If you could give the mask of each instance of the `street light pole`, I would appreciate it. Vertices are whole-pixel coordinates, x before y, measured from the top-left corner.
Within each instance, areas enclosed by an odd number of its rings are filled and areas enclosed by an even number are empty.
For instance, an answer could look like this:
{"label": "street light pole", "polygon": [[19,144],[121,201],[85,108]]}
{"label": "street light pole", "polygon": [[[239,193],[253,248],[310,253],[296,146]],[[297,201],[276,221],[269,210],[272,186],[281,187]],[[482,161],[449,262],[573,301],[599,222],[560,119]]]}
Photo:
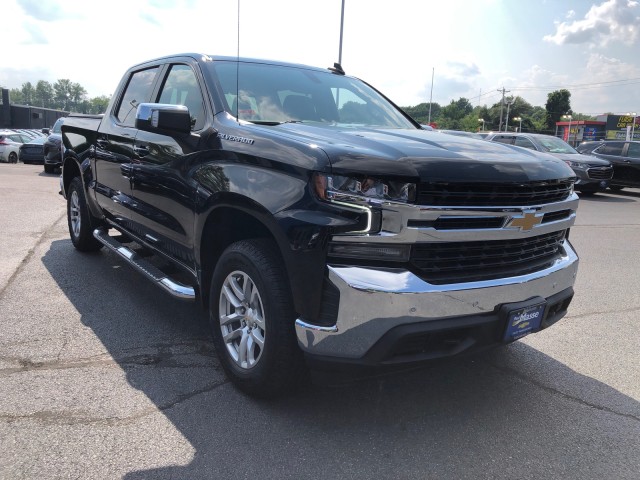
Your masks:
{"label": "street light pole", "polygon": [[634,139],[635,124],[637,112],[631,112],[631,113],[627,113],[627,115],[633,116],[632,128],[631,137],[632,142]]}
{"label": "street light pole", "polygon": [[568,133],[567,138],[569,145],[571,145],[571,131],[572,115],[563,115],[562,117],[563,119],[567,119],[569,120]]}
{"label": "street light pole", "polygon": [[508,130],[508,122],[510,106],[513,102],[511,102],[507,101],[507,111],[505,121],[505,130],[503,131],[507,132]]}
{"label": "street light pole", "polygon": [[513,120],[519,122],[519,130],[517,131],[521,132],[522,130],[522,118],[520,117],[514,117]]}

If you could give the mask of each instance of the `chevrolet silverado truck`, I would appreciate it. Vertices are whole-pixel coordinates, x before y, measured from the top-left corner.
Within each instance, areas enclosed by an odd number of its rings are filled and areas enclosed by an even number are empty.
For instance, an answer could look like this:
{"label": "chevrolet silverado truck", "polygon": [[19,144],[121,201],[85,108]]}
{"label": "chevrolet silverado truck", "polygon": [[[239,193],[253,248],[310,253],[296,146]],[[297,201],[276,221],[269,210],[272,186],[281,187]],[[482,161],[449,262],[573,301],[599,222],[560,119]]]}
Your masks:
{"label": "chevrolet silverado truck", "polygon": [[568,239],[578,205],[572,170],[562,161],[541,153],[426,130],[366,82],[347,75],[338,63],[328,69],[254,59],[184,54],[151,60],[126,71],[103,116],[69,116],[62,127],[64,157],[60,186],[67,203],[69,234],[76,249],[85,252],[108,248],[170,295],[188,301],[199,301],[208,312],[214,344],[226,374],[243,391],[256,396],[273,396],[291,389],[309,365],[388,366],[427,361],[505,344],[552,325],[568,312],[579,260]]}

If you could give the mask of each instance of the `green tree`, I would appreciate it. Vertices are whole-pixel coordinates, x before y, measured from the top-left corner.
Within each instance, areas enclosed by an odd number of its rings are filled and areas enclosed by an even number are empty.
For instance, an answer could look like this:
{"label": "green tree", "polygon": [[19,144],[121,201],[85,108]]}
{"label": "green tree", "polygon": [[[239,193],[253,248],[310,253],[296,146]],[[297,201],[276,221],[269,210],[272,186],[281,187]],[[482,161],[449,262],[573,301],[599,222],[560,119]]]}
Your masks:
{"label": "green tree", "polygon": [[105,96],[99,96],[92,98],[88,101],[88,109],[83,113],[100,114],[105,113],[109,102],[111,97]]}
{"label": "green tree", "polygon": [[60,109],[69,110],[70,100],[72,97],[71,88],[72,90],[72,82],[68,79],[59,79],[53,84],[55,106]]}
{"label": "green tree", "polygon": [[9,93],[10,103],[17,104],[22,104],[24,103],[21,89],[13,88],[11,88]]}
{"label": "green tree", "polygon": [[468,99],[461,97],[456,101],[452,100],[449,105],[446,106],[441,109],[440,114],[437,119],[438,127],[444,129],[449,129],[460,130],[462,127],[462,119],[473,112],[473,108]]}
{"label": "green tree", "polygon": [[53,106],[54,91],[52,85],[48,82],[43,80],[39,80],[36,85],[35,89],[35,93],[34,104],[43,108],[52,108]]}
{"label": "green tree", "polygon": [[426,103],[421,103],[415,106],[411,107],[401,107],[406,113],[419,123],[423,124],[427,124],[430,118],[432,121],[440,115],[441,108],[438,103],[431,103],[431,116],[429,117],[429,105],[430,105],[427,101]]}
{"label": "green tree", "polygon": [[23,98],[22,99],[23,103],[29,105],[33,105],[35,98],[35,89],[31,83],[32,82],[24,82],[22,86],[21,90]]}
{"label": "green tree", "polygon": [[71,108],[74,111],[80,111],[80,106],[82,102],[86,99],[87,95],[87,91],[80,84],[76,83],[71,83],[69,91],[70,97],[72,103]]}
{"label": "green tree", "polygon": [[568,114],[572,114],[570,103],[570,99],[571,93],[565,89],[554,91],[548,94],[548,98],[545,106],[547,114],[547,129],[555,131],[556,122],[560,121],[562,115]]}

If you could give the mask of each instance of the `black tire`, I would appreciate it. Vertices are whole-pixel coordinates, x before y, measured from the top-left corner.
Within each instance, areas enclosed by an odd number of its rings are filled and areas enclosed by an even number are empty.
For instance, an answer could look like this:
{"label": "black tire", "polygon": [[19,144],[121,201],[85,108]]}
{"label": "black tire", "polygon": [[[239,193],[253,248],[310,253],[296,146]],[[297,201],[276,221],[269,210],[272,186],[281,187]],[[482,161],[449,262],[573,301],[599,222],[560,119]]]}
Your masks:
{"label": "black tire", "polygon": [[44,172],[47,173],[54,173],[55,167],[51,165],[45,164],[44,165]]}
{"label": "black tire", "polygon": [[[297,344],[294,325],[296,316],[294,310],[288,281],[282,261],[272,241],[256,239],[236,242],[228,247],[221,256],[212,277],[209,305],[210,319],[214,342],[219,359],[228,377],[242,391],[255,397],[270,398],[292,391],[297,385],[304,368],[303,355]],[[234,318],[222,323],[222,316]]]}
{"label": "black tire", "polygon": [[85,252],[91,252],[99,250],[103,245],[93,237],[93,231],[97,223],[88,210],[84,189],[80,177],[74,177],[71,182],[67,194],[67,214],[69,231],[72,243],[77,250]]}
{"label": "black tire", "polygon": [[608,188],[613,191],[618,192],[616,191],[620,191],[625,187],[619,186],[609,186]]}
{"label": "black tire", "polygon": [[16,153],[14,152],[10,152],[8,158],[8,163],[17,163],[18,161],[18,157]]}

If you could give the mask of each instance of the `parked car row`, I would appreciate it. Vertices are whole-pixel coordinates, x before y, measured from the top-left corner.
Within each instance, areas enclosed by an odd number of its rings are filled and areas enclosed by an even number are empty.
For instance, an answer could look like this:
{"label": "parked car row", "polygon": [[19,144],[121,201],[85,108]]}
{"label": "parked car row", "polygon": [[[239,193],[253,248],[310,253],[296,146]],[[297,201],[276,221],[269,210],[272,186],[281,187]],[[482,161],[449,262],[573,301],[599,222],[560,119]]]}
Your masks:
{"label": "parked car row", "polygon": [[20,161],[26,164],[43,164],[45,173],[53,173],[61,164],[61,128],[64,118],[59,118],[51,129],[36,130],[32,129],[6,129],[0,130],[0,162],[16,163]]}
{"label": "parked car row", "polygon": [[577,147],[577,151],[583,154],[587,154],[610,162],[613,166],[614,174],[609,186],[613,190],[620,190],[625,187],[640,188],[640,141],[594,141],[592,142],[585,142]]}
{"label": "parked car row", "polygon": [[610,162],[590,155],[581,154],[560,138],[544,134],[516,133],[510,132],[506,133],[493,133],[488,135],[485,140],[526,148],[550,154],[568,164],[576,175],[575,189],[580,192],[588,194],[606,190],[614,174],[614,168]]}
{"label": "parked car row", "polygon": [[562,139],[550,135],[515,132],[480,132],[476,133],[446,130],[438,130],[444,133],[472,137],[519,147],[531,149],[550,154],[562,160],[572,168],[577,178],[575,189],[582,193],[589,194],[608,189],[616,191],[625,187],[640,188],[640,141],[625,141],[605,140],[585,142],[574,148]]}

